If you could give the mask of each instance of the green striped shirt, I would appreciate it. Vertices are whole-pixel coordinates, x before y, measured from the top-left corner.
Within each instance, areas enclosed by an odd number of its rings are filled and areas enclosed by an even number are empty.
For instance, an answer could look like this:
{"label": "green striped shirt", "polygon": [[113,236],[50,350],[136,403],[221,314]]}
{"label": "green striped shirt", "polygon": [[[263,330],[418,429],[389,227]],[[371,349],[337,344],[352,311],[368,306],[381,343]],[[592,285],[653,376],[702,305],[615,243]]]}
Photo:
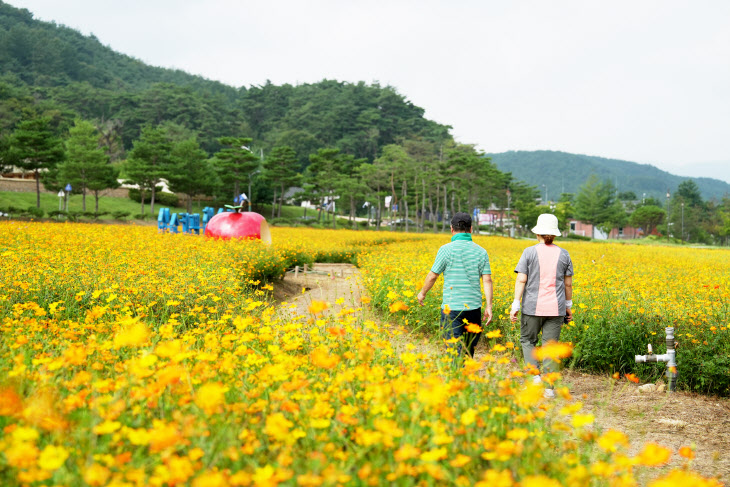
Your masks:
{"label": "green striped shirt", "polygon": [[488,255],[485,249],[469,240],[457,240],[442,246],[438,252],[434,264],[430,270],[435,273],[444,275],[443,297],[442,308],[447,305],[453,310],[457,311],[481,308],[482,304],[482,290],[480,281],[481,275],[491,275],[491,270]]}

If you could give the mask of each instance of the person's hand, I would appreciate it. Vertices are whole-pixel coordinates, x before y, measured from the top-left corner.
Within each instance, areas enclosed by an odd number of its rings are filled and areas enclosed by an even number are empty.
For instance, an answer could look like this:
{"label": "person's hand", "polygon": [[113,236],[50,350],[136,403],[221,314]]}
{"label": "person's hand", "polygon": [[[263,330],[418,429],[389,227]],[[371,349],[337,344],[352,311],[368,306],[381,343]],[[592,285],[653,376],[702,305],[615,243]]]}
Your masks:
{"label": "person's hand", "polygon": [[566,308],[566,318],[567,322],[569,322],[573,321],[573,313],[571,309],[572,308]]}
{"label": "person's hand", "polygon": [[517,310],[511,311],[510,316],[510,320],[512,323],[516,323],[518,318],[518,315],[520,311],[518,308]]}
{"label": "person's hand", "polygon": [[491,323],[493,317],[493,313],[492,308],[487,307],[489,308],[485,308],[484,314],[482,320],[483,326],[485,327],[490,323]]}
{"label": "person's hand", "polygon": [[417,299],[420,305],[422,306],[424,305],[425,295],[423,292],[424,291],[420,291],[417,296]]}

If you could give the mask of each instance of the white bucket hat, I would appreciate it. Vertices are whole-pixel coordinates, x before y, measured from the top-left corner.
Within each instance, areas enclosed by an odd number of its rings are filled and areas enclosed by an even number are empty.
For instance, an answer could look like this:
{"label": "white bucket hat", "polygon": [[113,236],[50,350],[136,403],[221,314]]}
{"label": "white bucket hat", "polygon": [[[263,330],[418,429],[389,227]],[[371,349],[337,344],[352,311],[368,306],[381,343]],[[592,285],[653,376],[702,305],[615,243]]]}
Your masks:
{"label": "white bucket hat", "polygon": [[556,216],[552,214],[542,214],[538,217],[536,226],[532,228],[532,233],[539,235],[546,235],[561,236],[561,233],[558,228],[558,220]]}

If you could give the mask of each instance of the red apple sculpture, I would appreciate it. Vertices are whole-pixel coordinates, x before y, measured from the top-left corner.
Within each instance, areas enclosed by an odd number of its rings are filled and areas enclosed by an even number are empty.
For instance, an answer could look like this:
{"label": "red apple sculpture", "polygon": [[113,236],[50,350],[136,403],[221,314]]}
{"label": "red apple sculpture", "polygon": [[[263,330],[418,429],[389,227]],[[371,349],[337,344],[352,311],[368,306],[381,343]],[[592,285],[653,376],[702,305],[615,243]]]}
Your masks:
{"label": "red apple sculpture", "polygon": [[225,239],[236,238],[240,238],[259,239],[266,243],[271,243],[271,237],[268,225],[264,217],[258,213],[250,212],[223,212],[217,214],[211,218],[206,227],[205,232],[206,236]]}

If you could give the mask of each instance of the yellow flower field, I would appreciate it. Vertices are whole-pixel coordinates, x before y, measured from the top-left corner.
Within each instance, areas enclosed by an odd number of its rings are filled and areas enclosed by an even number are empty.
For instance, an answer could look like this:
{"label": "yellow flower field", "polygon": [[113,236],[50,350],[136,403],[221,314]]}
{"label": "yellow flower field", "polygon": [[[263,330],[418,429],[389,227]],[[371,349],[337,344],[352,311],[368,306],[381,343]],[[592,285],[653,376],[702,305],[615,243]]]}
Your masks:
{"label": "yellow flower field", "polygon": [[[676,339],[680,344],[678,359],[680,367],[679,384],[692,389],[726,395],[730,394],[730,331],[728,327],[730,315],[730,251],[653,246],[606,244],[587,242],[555,242],[570,252],[574,267],[574,301],[575,321],[564,328],[562,338],[576,344],[575,363],[582,368],[604,372],[638,372],[647,380],[655,380],[664,370],[657,364],[633,364],[633,355],[646,353],[646,344],[651,343],[659,354],[665,345],[665,327],[674,326]],[[439,246],[449,242],[447,235],[425,235],[422,240],[388,248],[363,253],[358,260],[366,276],[365,281],[375,304],[386,311],[393,302],[403,302],[409,309],[399,318],[414,326],[435,330],[438,325],[438,316],[434,311],[440,304],[443,279],[439,280],[427,298],[427,306],[419,308],[416,296],[432,264]],[[489,252],[494,286],[495,326],[514,342],[518,342],[518,325],[509,324],[508,315],[514,292],[514,269],[523,250],[536,242],[496,237],[474,237]]]}
{"label": "yellow flower field", "polygon": [[[391,338],[402,331],[364,320],[358,308],[328,314],[326,304],[313,302],[307,315],[296,315],[270,301],[271,281],[291,266],[321,258],[358,259],[374,301],[389,306],[399,300],[391,321],[400,322],[414,309],[413,296],[442,238],[368,232],[274,229],[271,248],[252,241],[217,241],[195,236],[157,234],[154,227],[0,222],[0,254],[5,268],[0,278],[0,485],[174,486],[375,485],[633,485],[641,471],[665,464],[670,458],[691,458],[691,449],[673,451],[653,443],[629,457],[627,439],[619,432],[594,428],[594,418],[562,388],[560,400],[544,401],[541,386],[524,385],[523,373],[506,368],[511,353],[506,338],[491,334],[489,353],[455,371],[448,358],[395,350]],[[496,239],[481,240],[492,254],[500,310],[507,307],[513,258],[525,243]],[[606,280],[587,273],[575,291],[585,305],[583,326],[604,297],[597,286]],[[609,269],[618,260],[602,258],[603,246],[574,246],[577,276],[594,259],[596,268]],[[655,480],[655,485],[720,485],[685,469],[676,469]],[[682,299],[710,300],[713,291],[727,300],[727,274],[717,288],[701,288]],[[646,306],[646,316],[659,311],[659,299],[648,294],[631,307]],[[695,329],[705,329],[708,308],[716,316],[722,309],[712,304],[696,317]],[[427,318],[413,314],[412,323]]]}

